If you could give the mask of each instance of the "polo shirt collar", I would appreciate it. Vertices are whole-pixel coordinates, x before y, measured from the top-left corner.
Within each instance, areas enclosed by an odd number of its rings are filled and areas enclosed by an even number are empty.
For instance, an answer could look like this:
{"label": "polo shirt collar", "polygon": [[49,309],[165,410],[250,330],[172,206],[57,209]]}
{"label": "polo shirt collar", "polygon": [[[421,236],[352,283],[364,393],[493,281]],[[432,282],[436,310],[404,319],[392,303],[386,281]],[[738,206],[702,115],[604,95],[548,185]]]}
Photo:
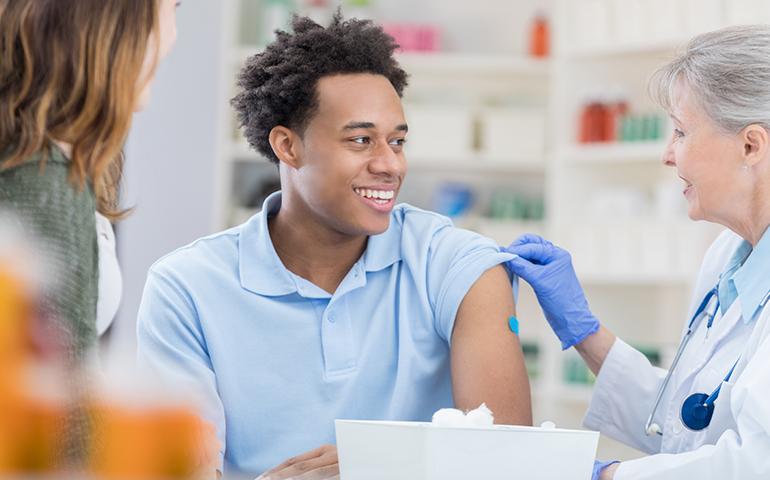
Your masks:
{"label": "polo shirt collar", "polygon": [[263,204],[261,212],[255,215],[243,225],[239,239],[239,269],[242,288],[261,295],[272,296],[288,295],[297,291],[297,287],[290,273],[282,263],[273,246],[268,227],[268,218],[280,210],[281,202],[281,192],[275,192],[266,198]]}
{"label": "polo shirt collar", "polygon": [[[242,226],[239,242],[239,268],[241,284],[244,289],[266,296],[281,296],[297,292],[297,286],[293,276],[283,264],[273,246],[268,227],[268,219],[279,211],[281,206],[281,192],[275,192],[265,199],[261,212],[255,215]],[[369,237],[363,257],[363,265],[366,272],[380,271],[401,260],[401,222],[392,215],[388,229],[381,234]]]}
{"label": "polo shirt collar", "polygon": [[770,276],[767,272],[770,265],[770,229],[768,229],[748,256],[743,264],[736,272],[732,278],[737,291],[743,313],[743,318],[747,322],[754,318],[758,308],[770,291]]}
{"label": "polo shirt collar", "polygon": [[369,237],[366,250],[363,256],[364,262],[364,266],[367,272],[373,272],[382,270],[401,260],[401,252],[402,226],[400,221],[396,216],[391,214],[391,216],[388,229],[383,233]]}

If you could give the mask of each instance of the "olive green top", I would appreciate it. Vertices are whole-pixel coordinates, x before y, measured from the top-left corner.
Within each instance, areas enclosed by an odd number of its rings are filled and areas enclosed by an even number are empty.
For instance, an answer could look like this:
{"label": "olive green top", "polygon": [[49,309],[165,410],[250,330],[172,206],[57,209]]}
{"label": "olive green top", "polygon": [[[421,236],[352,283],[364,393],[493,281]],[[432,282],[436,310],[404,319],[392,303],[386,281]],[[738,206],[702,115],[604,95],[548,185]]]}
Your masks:
{"label": "olive green top", "polygon": [[[24,229],[35,241],[40,242],[44,260],[47,291],[43,301],[44,312],[54,318],[69,335],[72,356],[76,359],[81,358],[96,342],[96,318],[98,291],[98,244],[95,219],[96,204],[94,195],[90,185],[86,185],[81,191],[68,180],[69,161],[58,148],[52,147],[47,160],[41,169],[41,154],[34,155],[21,165],[5,170],[0,169],[0,210],[5,214],[9,212],[20,220]],[[0,168],[4,159],[0,154]]]}

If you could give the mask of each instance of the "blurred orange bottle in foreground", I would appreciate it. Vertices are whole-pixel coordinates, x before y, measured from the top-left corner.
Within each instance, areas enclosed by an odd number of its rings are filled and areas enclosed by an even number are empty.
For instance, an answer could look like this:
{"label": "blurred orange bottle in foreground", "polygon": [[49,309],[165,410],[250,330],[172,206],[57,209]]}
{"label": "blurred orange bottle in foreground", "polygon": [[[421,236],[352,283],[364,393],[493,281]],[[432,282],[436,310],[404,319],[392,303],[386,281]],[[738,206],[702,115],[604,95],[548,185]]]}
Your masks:
{"label": "blurred orange bottle in foreground", "polygon": [[36,313],[35,304],[23,282],[0,265],[0,477],[9,474],[44,474],[54,472],[64,440],[65,420],[65,407],[57,402],[36,397],[27,386],[27,375],[35,360],[32,353],[31,326],[34,322]]}
{"label": "blurred orange bottle in foreground", "polygon": [[92,478],[116,480],[121,479],[163,479],[172,480],[214,478],[219,449],[214,428],[185,407],[135,407],[103,403],[92,406],[92,416],[95,420],[91,449],[87,469]]}
{"label": "blurred orange bottle in foreground", "polygon": [[548,56],[550,52],[550,30],[548,20],[546,16],[542,12],[538,12],[535,16],[531,28],[530,33],[529,52],[531,56],[538,58],[544,58]]}

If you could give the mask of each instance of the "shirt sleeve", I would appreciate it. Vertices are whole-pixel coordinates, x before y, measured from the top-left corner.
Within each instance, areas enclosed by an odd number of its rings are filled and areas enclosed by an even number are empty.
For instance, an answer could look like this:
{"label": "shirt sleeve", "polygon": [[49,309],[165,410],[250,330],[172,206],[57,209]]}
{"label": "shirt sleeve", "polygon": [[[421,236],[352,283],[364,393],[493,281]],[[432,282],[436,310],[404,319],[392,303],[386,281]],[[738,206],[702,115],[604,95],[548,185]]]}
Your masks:
{"label": "shirt sleeve", "polygon": [[[462,301],[469,290],[482,274],[491,268],[513,258],[512,254],[501,252],[499,247],[492,241],[476,233],[454,227],[449,224],[436,231],[431,239],[428,270],[428,286],[434,308],[435,327],[440,337],[450,343],[456,315]],[[508,272],[514,286],[518,285],[515,278]]]}
{"label": "shirt sleeve", "polygon": [[207,351],[206,344],[194,305],[184,288],[172,277],[151,269],[148,276],[137,319],[137,335],[138,365],[141,370],[152,373],[170,387],[182,389],[186,397],[194,399],[203,418],[214,426],[220,445],[218,469],[223,472],[226,431],[224,408],[217,389],[215,373]]}
{"label": "shirt sleeve", "polygon": [[714,445],[704,445],[692,451],[675,454],[659,454],[622,463],[615,474],[615,480],[668,480],[716,478],[725,479],[757,480],[770,478],[770,404],[767,400],[768,386],[770,382],[770,339],[766,335],[761,346],[754,354],[751,361],[735,383],[723,382],[722,389],[732,389],[730,407],[737,429],[726,429]]}
{"label": "shirt sleeve", "polygon": [[665,375],[665,370],[652,366],[645,356],[618,338],[608,354],[597,377],[592,398],[583,422],[586,427],[600,432],[630,446],[648,453],[656,453],[660,451],[661,439],[659,435],[647,436],[644,430],[645,423],[652,409],[656,395]]}

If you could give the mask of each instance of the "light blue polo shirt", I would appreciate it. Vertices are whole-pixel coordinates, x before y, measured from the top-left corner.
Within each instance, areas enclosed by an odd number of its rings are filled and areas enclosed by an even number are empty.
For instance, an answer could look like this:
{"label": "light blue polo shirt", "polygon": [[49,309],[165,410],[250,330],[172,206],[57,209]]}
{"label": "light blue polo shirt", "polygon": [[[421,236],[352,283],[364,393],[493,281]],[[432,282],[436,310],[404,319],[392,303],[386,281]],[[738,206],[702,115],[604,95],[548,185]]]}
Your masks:
{"label": "light blue polo shirt", "polygon": [[279,210],[281,198],[279,192],[266,199],[262,212],[238,227],[201,239],[158,260],[149,271],[138,319],[139,362],[172,382],[180,381],[204,395],[204,416],[216,426],[227,468],[256,475],[295,455],[335,441],[334,418],[427,421],[437,409],[453,406],[449,348],[456,312],[467,291],[485,271],[514,257],[483,236],[454,227],[449,219],[402,203],[394,208],[388,230],[370,238],[363,256],[355,263],[333,295],[287,270],[277,255],[268,232],[267,218]]}

